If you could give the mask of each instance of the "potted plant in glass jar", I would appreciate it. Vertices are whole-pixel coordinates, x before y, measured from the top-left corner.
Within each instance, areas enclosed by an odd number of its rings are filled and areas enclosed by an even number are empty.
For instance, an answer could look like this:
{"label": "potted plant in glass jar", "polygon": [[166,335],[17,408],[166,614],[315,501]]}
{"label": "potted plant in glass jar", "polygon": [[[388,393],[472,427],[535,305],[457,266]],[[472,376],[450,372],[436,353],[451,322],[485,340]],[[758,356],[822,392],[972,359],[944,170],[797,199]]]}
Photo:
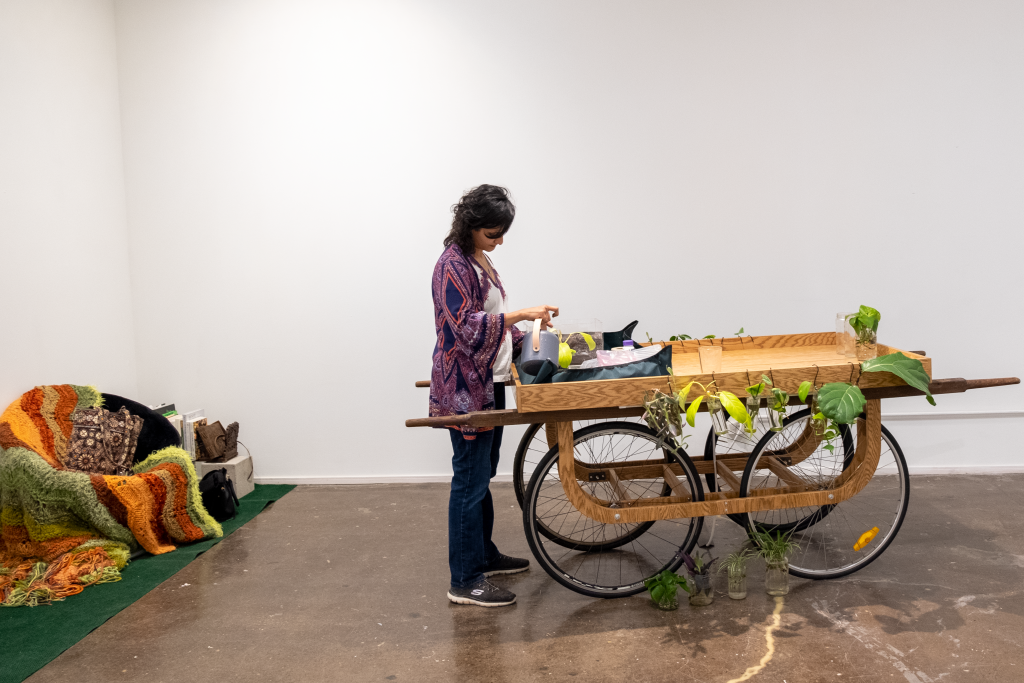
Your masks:
{"label": "potted plant in glass jar", "polygon": [[719,571],[726,570],[728,578],[728,596],[732,599],[744,599],[747,593],[746,578],[746,564],[750,557],[754,556],[750,549],[745,548],[728,555],[719,567]]}
{"label": "potted plant in glass jar", "polygon": [[880,319],[880,314],[878,310],[867,306],[861,305],[858,312],[848,319],[849,324],[854,330],[856,337],[856,358],[861,361],[870,360],[877,357],[877,330]]}
{"label": "potted plant in glass jar", "polygon": [[785,534],[780,532],[760,531],[751,531],[751,537],[758,547],[758,553],[765,561],[766,567],[765,588],[768,595],[777,596],[787,595],[789,591],[788,576],[788,555],[793,551],[799,548],[798,544],[792,541],[791,534]]}
{"label": "potted plant in glass jar", "polygon": [[713,602],[714,594],[711,583],[712,579],[711,568],[716,560],[712,559],[706,562],[699,557],[699,553],[696,558],[684,553],[683,558],[686,570],[690,577],[689,602],[690,606],[702,606],[709,605]]}
{"label": "potted plant in glass jar", "polygon": [[653,578],[647,579],[644,583],[650,594],[653,602],[661,610],[676,610],[679,606],[677,594],[678,589],[681,585],[685,591],[689,591],[689,587],[685,578],[668,570],[664,570]]}

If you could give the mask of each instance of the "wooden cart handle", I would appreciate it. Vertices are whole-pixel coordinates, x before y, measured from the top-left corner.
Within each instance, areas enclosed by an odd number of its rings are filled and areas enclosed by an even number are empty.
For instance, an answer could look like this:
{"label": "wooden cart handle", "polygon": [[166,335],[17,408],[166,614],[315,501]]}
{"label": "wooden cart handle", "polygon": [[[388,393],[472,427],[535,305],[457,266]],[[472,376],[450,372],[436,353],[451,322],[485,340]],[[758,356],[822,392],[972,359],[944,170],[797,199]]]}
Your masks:
{"label": "wooden cart handle", "polygon": [[416,381],[415,383],[415,387],[420,388],[428,388],[432,385],[430,380],[425,380],[427,381]]}

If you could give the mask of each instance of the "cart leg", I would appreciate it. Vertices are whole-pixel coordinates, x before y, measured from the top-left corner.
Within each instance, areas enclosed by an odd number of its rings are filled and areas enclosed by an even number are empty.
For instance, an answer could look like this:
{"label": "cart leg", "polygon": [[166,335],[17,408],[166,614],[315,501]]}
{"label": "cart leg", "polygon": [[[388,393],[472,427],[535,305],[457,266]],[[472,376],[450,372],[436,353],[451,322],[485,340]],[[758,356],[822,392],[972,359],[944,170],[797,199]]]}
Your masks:
{"label": "cart leg", "polygon": [[572,422],[559,422],[552,425],[548,423],[547,428],[552,429],[556,433],[559,450],[559,461],[558,470],[561,483],[567,497],[574,507],[586,516],[594,518],[587,514],[588,503],[597,503],[580,488],[576,475]]}
{"label": "cart leg", "polygon": [[545,423],[545,430],[548,447],[549,449],[558,444],[558,438],[557,423]]}

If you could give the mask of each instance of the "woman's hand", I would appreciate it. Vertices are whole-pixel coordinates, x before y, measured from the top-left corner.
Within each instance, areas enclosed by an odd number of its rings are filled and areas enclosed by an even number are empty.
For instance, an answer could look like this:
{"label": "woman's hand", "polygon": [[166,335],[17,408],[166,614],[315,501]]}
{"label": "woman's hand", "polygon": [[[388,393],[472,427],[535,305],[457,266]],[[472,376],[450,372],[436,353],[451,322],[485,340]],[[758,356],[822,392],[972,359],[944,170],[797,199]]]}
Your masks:
{"label": "woman's hand", "polygon": [[510,327],[518,322],[525,321],[532,321],[539,318],[542,322],[542,328],[545,329],[553,326],[551,320],[552,317],[557,317],[559,313],[558,307],[547,305],[518,310],[505,315],[505,326]]}

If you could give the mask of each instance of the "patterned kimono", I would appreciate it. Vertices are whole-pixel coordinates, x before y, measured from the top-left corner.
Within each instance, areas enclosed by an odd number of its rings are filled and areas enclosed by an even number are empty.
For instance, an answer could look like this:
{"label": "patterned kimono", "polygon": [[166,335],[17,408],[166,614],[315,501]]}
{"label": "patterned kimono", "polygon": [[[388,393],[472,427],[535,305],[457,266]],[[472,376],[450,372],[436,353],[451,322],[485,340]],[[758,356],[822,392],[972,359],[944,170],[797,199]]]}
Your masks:
{"label": "patterned kimono", "polygon": [[[495,408],[492,365],[505,336],[505,318],[504,314],[490,315],[483,312],[487,292],[485,288],[492,285],[488,279],[482,284],[469,259],[457,245],[451,245],[443,252],[434,269],[432,287],[437,338],[432,360],[429,414],[433,416],[455,415]],[[512,326],[513,357],[520,350],[524,334]],[[476,433],[490,429],[464,426],[460,430],[466,438],[473,438]],[[495,285],[502,288],[495,270]]]}

